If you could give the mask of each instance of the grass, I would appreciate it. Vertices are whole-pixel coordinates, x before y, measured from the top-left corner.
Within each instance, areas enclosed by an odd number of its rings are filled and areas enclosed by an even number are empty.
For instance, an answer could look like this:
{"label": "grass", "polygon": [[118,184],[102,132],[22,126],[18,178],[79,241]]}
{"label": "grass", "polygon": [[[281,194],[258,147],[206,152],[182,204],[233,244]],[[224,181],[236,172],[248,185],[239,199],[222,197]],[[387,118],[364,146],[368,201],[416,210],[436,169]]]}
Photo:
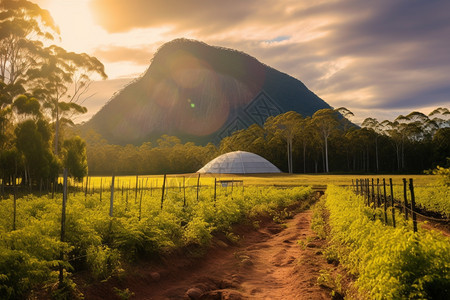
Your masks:
{"label": "grass", "polygon": [[[359,179],[373,178],[386,179],[392,178],[395,186],[402,184],[402,178],[413,178],[416,186],[421,186],[433,184],[437,180],[437,175],[341,175],[307,174],[290,174],[283,173],[279,174],[253,174],[249,175],[227,174],[201,174],[200,179],[200,185],[214,185],[214,177],[218,180],[242,180],[245,186],[299,186],[322,185],[327,185],[331,184],[335,185],[348,186],[352,184],[352,180]],[[166,187],[183,187],[183,178],[186,186],[197,186],[198,174],[194,173],[192,174],[185,174],[167,175],[166,182]],[[140,182],[148,187],[162,188],[163,175],[141,175],[138,177]],[[115,186],[119,189],[121,186],[134,188],[136,185],[136,176],[116,176]],[[92,186],[99,187],[102,181],[104,187],[109,186],[111,182],[111,177],[94,176],[89,178]]]}

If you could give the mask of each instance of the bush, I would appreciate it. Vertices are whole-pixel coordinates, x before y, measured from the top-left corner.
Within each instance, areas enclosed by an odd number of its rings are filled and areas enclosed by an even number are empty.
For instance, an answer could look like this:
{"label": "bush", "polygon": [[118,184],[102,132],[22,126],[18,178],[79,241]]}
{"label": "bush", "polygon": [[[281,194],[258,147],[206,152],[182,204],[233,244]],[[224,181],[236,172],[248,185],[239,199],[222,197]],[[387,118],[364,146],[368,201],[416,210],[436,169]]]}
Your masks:
{"label": "bush", "polygon": [[450,293],[450,242],[448,238],[438,233],[421,230],[416,234],[411,230],[410,224],[398,221],[397,228],[384,225],[379,219],[373,220],[374,210],[365,206],[363,198],[346,189],[329,186],[326,193],[326,206],[330,213],[331,243],[336,247],[340,261],[348,268],[351,273],[358,275],[357,284],[362,294],[367,294],[372,299],[439,299],[446,296]]}

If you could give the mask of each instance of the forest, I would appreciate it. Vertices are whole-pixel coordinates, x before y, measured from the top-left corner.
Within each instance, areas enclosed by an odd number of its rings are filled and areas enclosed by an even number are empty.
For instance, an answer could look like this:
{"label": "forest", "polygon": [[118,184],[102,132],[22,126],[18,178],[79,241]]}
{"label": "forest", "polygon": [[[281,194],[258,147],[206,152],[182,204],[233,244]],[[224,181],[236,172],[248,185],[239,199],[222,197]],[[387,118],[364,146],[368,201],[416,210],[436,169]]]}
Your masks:
{"label": "forest", "polygon": [[447,108],[437,108],[428,115],[420,112],[412,112],[406,116],[400,115],[394,121],[385,120],[380,122],[373,118],[366,118],[359,127],[349,121],[353,114],[346,108],[318,110],[312,117],[304,117],[292,111],[267,119],[263,127],[254,124],[247,129],[238,131],[223,139],[218,146],[211,143],[203,147],[189,142],[183,145],[177,137],[164,135],[153,144],[148,142],[139,146],[131,145],[122,146],[109,144],[92,130],[82,136],[86,139],[89,171],[90,175],[188,173],[195,172],[210,160],[223,153],[239,150],[253,152],[269,160],[284,172],[298,173],[420,173],[437,165],[446,166],[450,150],[450,126],[449,121],[450,113]]}

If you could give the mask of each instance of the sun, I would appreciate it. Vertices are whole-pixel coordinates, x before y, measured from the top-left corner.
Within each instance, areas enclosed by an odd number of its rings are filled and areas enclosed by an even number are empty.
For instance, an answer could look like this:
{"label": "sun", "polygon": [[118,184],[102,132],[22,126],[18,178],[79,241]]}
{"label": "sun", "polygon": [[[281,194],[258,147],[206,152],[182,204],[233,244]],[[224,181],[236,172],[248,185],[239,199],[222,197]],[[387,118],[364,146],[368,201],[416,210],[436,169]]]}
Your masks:
{"label": "sun", "polygon": [[61,45],[69,51],[83,52],[87,49],[92,49],[98,42],[95,37],[97,32],[101,29],[93,22],[93,16],[89,4],[89,0],[48,0],[41,6],[48,10],[59,27],[61,34]]}

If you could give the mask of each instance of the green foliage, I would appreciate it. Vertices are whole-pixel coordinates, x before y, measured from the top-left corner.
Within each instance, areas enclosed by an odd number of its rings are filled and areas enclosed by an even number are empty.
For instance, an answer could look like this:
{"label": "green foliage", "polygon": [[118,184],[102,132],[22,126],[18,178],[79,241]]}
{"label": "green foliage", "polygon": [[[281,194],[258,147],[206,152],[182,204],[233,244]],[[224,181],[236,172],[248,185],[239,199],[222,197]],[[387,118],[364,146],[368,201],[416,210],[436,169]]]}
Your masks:
{"label": "green foliage", "polygon": [[324,216],[325,210],[325,201],[322,197],[322,199],[315,203],[315,204],[312,209],[313,215],[312,214],[311,225],[311,229],[316,233],[319,238],[323,239],[327,237],[327,233],[326,232]]}
{"label": "green foliage", "polygon": [[79,137],[77,136],[72,138],[65,140],[63,145],[64,151],[64,166],[67,168],[70,175],[77,180],[80,181],[87,175],[88,169],[87,159],[86,152],[86,143]]}
{"label": "green foliage", "polygon": [[[434,212],[440,214],[446,218],[450,218],[450,200],[450,186],[445,184],[450,173],[448,169],[438,167],[430,172],[438,176],[438,178],[427,184],[419,185],[415,185],[414,190],[416,207],[420,207],[420,208],[430,212]],[[402,202],[404,198],[403,190],[403,186],[397,185],[399,186],[394,185],[394,197]],[[409,204],[411,201],[411,196],[409,188],[407,191],[407,197]]]}
{"label": "green foliage", "polygon": [[438,166],[434,169],[433,169],[431,173],[434,175],[438,175],[439,177],[439,183],[448,187],[450,186],[450,167],[446,168]]}
{"label": "green foliage", "polygon": [[50,143],[51,135],[49,125],[45,120],[40,119],[36,121],[28,120],[23,122],[18,125],[15,130],[16,140],[16,149],[24,156],[25,168],[27,169],[30,178],[38,179],[43,178],[55,178],[59,167],[57,159],[52,153],[50,149]]}
{"label": "green foliage", "polygon": [[[268,215],[278,219],[281,215],[276,212],[298,201],[305,202],[311,191],[309,187],[286,189],[279,189],[271,187],[250,187],[229,189],[218,188],[216,202],[212,200],[213,188],[202,185],[198,202],[195,188],[187,188],[187,205],[183,208],[183,193],[173,181],[173,186],[167,184],[167,193],[162,211],[160,207],[161,188],[153,190],[148,189],[142,190],[142,202],[140,206],[140,192],[135,202],[133,190],[123,194],[117,189],[114,198],[114,218],[109,217],[109,201],[100,201],[99,192],[85,195],[84,192],[70,193],[67,201],[66,224],[66,233],[64,242],[60,242],[61,194],[57,194],[54,199],[48,196],[39,197],[32,195],[17,199],[16,231],[12,231],[13,207],[13,198],[3,199],[0,208],[0,299],[12,299],[23,296],[30,290],[43,283],[56,284],[58,266],[62,262],[68,277],[70,272],[88,269],[95,280],[102,280],[121,272],[121,261],[155,256],[162,253],[189,246],[203,250],[210,242],[214,232],[223,232],[232,239],[237,239],[229,231],[232,225],[239,222],[256,220],[260,215]],[[69,277],[68,285],[54,292],[54,298],[63,299],[76,294],[76,289],[71,288]],[[110,199],[110,193],[104,190],[102,195],[103,199]],[[61,250],[64,254],[64,262],[59,261]]]}
{"label": "green foliage", "polygon": [[28,97],[24,95],[20,95],[20,96],[16,98],[13,104],[13,106],[16,110],[18,114],[40,116],[41,112],[40,111],[40,104],[38,100],[36,98],[32,97]]}
{"label": "green foliage", "polygon": [[183,239],[187,245],[192,244],[198,244],[202,246],[208,245],[212,237],[211,232],[213,229],[208,223],[199,217],[194,217],[187,225],[184,231],[183,235]]}
{"label": "green foliage", "polygon": [[374,209],[365,207],[363,198],[354,194],[349,190],[329,185],[326,195],[326,206],[330,213],[331,241],[336,247],[339,259],[351,272],[358,275],[357,283],[361,293],[366,294],[371,298],[378,299],[444,299],[450,291],[450,244],[448,238],[438,233],[419,229],[419,233],[414,233],[410,228],[410,224],[402,223],[397,218],[397,228],[383,225],[380,220],[373,220]]}
{"label": "green foliage", "polygon": [[119,269],[120,265],[120,255],[118,249],[111,249],[107,246],[104,245],[100,246],[96,246],[92,245],[87,248],[86,260],[92,275],[96,280],[100,280],[107,279],[114,272]]}
{"label": "green foliage", "polygon": [[120,299],[125,300],[131,299],[134,295],[134,293],[132,292],[127,288],[123,290],[122,290],[118,288],[114,287],[113,290],[114,292]]}

